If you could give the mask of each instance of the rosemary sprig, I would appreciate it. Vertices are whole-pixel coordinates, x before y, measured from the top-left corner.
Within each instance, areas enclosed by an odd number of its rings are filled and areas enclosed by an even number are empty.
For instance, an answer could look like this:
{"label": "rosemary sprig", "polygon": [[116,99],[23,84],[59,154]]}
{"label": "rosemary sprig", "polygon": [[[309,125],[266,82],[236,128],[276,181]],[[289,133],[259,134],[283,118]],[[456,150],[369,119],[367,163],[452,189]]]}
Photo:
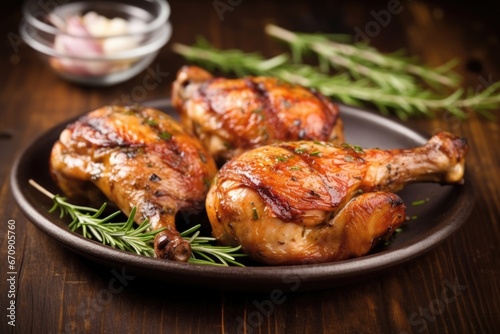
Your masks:
{"label": "rosemary sprig", "polygon": [[[325,95],[339,100],[347,104],[360,106],[372,103],[383,115],[392,111],[402,119],[420,115],[432,117],[439,111],[446,111],[460,119],[468,118],[467,110],[473,110],[487,117],[494,118],[490,111],[498,108],[500,104],[500,84],[496,83],[477,94],[459,88],[448,94],[443,94],[441,88],[458,86],[459,78],[451,69],[454,60],[438,68],[430,68],[416,64],[411,58],[394,55],[386,55],[366,46],[354,46],[329,40],[330,35],[302,34],[294,33],[275,26],[267,26],[267,32],[291,42],[292,55],[298,58],[309,49],[320,55],[319,67],[292,61],[291,57],[286,53],[267,59],[257,53],[246,53],[236,49],[222,50],[215,48],[204,39],[200,39],[192,46],[173,44],[173,50],[189,60],[200,64],[211,70],[218,69],[226,73],[233,73],[239,76],[252,75],[272,76],[293,83],[316,89]],[[338,71],[326,74],[325,60]],[[424,87],[419,81],[427,82],[431,87]],[[339,56],[344,62],[338,63]]]}
{"label": "rosemary sprig", "polygon": [[[166,229],[151,230],[151,225],[146,218],[137,228],[134,224],[136,210],[135,206],[131,211],[130,215],[125,222],[113,222],[114,218],[122,213],[117,211],[105,217],[101,217],[106,207],[106,202],[98,209],[69,203],[65,197],[53,194],[30,178],[29,183],[43,194],[52,199],[54,204],[49,211],[49,214],[59,209],[61,218],[69,215],[72,220],[68,227],[72,232],[80,230],[84,238],[95,239],[104,244],[122,250],[136,253],[136,254],[150,257],[154,256],[154,241],[156,234]],[[192,263],[225,266],[232,265],[245,266],[235,259],[247,255],[240,252],[241,247],[216,246],[210,243],[216,240],[213,238],[200,236],[199,224],[181,233],[182,237],[190,243],[192,250],[192,256],[188,262]]]}
{"label": "rosemary sprig", "polygon": [[416,64],[415,59],[401,55],[402,51],[391,54],[383,54],[363,43],[352,44],[340,43],[332,39],[331,35],[317,34],[296,33],[271,24],[265,27],[265,31],[272,36],[286,42],[290,45],[295,61],[300,61],[303,53],[313,51],[319,58],[321,64],[329,64],[335,68],[341,67],[347,70],[356,78],[367,77],[380,87],[392,88],[400,92],[419,88],[416,79],[421,79],[433,86],[440,85],[456,88],[460,82],[461,77],[450,69],[458,63],[456,58],[439,67],[431,68]]}
{"label": "rosemary sprig", "polygon": [[189,241],[192,249],[192,256],[189,262],[192,263],[225,266],[229,265],[244,266],[244,265],[236,260],[237,257],[246,257],[247,255],[243,253],[239,253],[241,246],[234,247],[228,246],[217,246],[210,244],[217,239],[210,237],[206,237],[200,236],[200,232],[199,229],[201,225],[196,225],[181,233],[181,236]]}

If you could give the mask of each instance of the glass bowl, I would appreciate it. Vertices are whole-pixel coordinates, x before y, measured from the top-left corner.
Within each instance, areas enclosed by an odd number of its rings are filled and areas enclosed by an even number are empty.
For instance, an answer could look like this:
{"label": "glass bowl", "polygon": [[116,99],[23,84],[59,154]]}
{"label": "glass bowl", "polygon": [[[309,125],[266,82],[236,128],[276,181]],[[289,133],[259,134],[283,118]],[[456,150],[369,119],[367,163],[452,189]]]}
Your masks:
{"label": "glass bowl", "polygon": [[100,86],[112,85],[127,80],[143,71],[153,62],[159,51],[167,42],[171,35],[172,29],[168,19],[171,9],[165,0],[145,0],[67,1],[54,7],[54,2],[42,2],[38,0],[28,0],[23,7],[23,19],[20,25],[20,33],[24,41],[39,53],[42,59],[60,76],[70,81],[87,85]]}

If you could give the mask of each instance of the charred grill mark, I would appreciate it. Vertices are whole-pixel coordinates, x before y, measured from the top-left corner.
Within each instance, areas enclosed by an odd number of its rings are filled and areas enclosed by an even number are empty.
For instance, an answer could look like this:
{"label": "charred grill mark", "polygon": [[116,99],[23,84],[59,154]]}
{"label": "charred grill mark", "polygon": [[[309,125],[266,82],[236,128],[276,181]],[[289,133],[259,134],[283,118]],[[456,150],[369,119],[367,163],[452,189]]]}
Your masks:
{"label": "charred grill mark", "polygon": [[182,138],[178,138],[178,136],[171,136],[170,140],[162,140],[155,143],[151,144],[152,151],[158,153],[162,157],[162,161],[171,168],[181,173],[186,173],[190,168],[189,163],[194,161],[189,159],[185,159],[186,154],[182,148],[179,144],[179,141],[182,141]]}
{"label": "charred grill mark", "polygon": [[[241,169],[237,171],[239,178],[236,178],[245,186],[256,191],[264,201],[264,202],[268,204],[272,210],[280,219],[287,220],[292,220],[294,216],[300,215],[301,211],[291,207],[289,203],[279,196],[274,192],[272,187],[261,184],[260,180],[254,177],[251,172],[250,172]],[[233,178],[229,174],[229,179]]]}
{"label": "charred grill mark", "polygon": [[[337,191],[332,187],[323,173],[319,173],[316,168],[317,166],[315,162],[317,156],[309,154],[304,154],[298,153],[295,147],[286,143],[283,143],[278,146],[288,151],[299,158],[306,164],[307,164],[310,170],[314,171],[314,175],[318,177],[321,180],[322,184],[325,188],[330,196],[330,202],[332,205],[333,210],[339,203],[334,200],[339,197]],[[320,197],[318,193],[315,197]]]}
{"label": "charred grill mark", "polygon": [[78,134],[94,145],[97,145],[103,147],[139,147],[144,144],[129,141],[122,137],[112,128],[106,127],[106,119],[99,117],[94,117],[85,115],[76,122],[72,124],[69,128],[73,130],[73,135]]}
{"label": "charred grill mark", "polygon": [[339,118],[339,114],[338,105],[334,104],[327,98],[315,90],[309,89],[309,90],[321,103],[323,107],[321,109],[326,120],[323,123],[323,127],[321,133],[321,135],[325,140],[329,138],[330,134],[331,133]]}
{"label": "charred grill mark", "polygon": [[280,110],[276,109],[271,102],[268,91],[262,83],[255,83],[250,77],[245,79],[246,86],[252,90],[255,93],[263,107],[263,111],[267,126],[273,130],[274,135],[276,139],[284,139],[290,137],[289,129],[281,121],[278,116]]}
{"label": "charred grill mark", "polygon": [[405,205],[404,204],[403,200],[399,197],[390,197],[389,200],[391,207],[397,207],[403,205]]}
{"label": "charred grill mark", "polygon": [[149,180],[153,182],[161,181],[161,178],[157,175],[153,173],[153,175],[152,173],[149,177]]}
{"label": "charred grill mark", "polygon": [[[214,97],[219,96],[226,96],[230,90],[234,92],[237,88],[233,87],[217,88],[212,87],[215,81],[222,80],[219,78],[213,78],[215,79],[208,80],[202,83],[197,90],[196,96],[199,102],[203,103],[205,112],[209,114],[219,122],[224,123],[220,110],[214,106]],[[224,131],[228,133],[228,136],[223,138],[225,140],[225,144],[228,149],[231,149],[231,143],[227,142],[228,138],[231,138],[235,147],[245,147],[250,148],[252,146],[249,140],[245,140],[232,126],[224,126]],[[196,133],[201,134],[203,133],[203,129],[195,129]],[[226,80],[230,79],[222,79]]]}

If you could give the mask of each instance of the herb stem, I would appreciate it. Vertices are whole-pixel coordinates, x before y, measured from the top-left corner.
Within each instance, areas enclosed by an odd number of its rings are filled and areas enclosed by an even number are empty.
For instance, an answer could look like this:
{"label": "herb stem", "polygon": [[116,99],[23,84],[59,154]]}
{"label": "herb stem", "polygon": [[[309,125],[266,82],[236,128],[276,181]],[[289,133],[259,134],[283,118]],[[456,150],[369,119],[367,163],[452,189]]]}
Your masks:
{"label": "herb stem", "polygon": [[[45,195],[53,200],[53,205],[49,212],[60,209],[60,219],[69,214],[72,220],[68,227],[73,232],[80,229],[83,237],[96,240],[112,247],[150,257],[154,256],[154,240],[156,235],[165,229],[151,230],[151,225],[146,218],[139,226],[135,227],[135,221],[136,207],[133,207],[130,214],[125,222],[114,222],[115,218],[122,213],[117,211],[105,217],[101,217],[106,207],[106,202],[99,209],[71,204],[63,197],[53,194],[30,178],[29,184]],[[236,260],[236,257],[247,256],[240,252],[241,247],[216,246],[211,244],[216,239],[200,236],[200,225],[196,225],[179,235],[190,243],[192,250],[192,257],[187,261],[191,263],[217,265],[230,265],[245,266]],[[195,257],[200,256],[204,259],[199,259]]]}
{"label": "herb stem", "polygon": [[[423,79],[430,83],[433,82],[450,87],[456,87],[461,78],[455,73],[448,70],[458,63],[456,59],[449,62],[437,68],[431,69],[411,63],[412,60],[408,58],[400,58],[389,55],[385,55],[363,44],[350,45],[345,43],[340,43],[333,40],[326,35],[322,34],[314,34],[296,33],[274,25],[270,24],[265,27],[265,32],[272,36],[295,46],[293,50],[308,47],[320,55],[329,59],[334,66],[338,65],[351,69],[355,72],[369,76],[373,75],[372,68],[368,67],[357,61],[367,62],[369,64],[376,65],[382,69],[389,69],[401,72],[407,72]],[[406,80],[410,80],[407,76]]]}
{"label": "herb stem", "polygon": [[[218,69],[226,73],[233,73],[239,76],[253,75],[262,76],[272,76],[290,83],[316,89],[324,95],[338,100],[346,104],[358,106],[370,105],[376,107],[383,115],[393,111],[401,120],[420,115],[432,117],[439,111],[446,111],[459,119],[466,119],[470,109],[492,119],[496,118],[490,111],[498,108],[500,104],[500,82],[495,83],[480,92],[467,92],[462,88],[457,88],[461,78],[450,69],[456,64],[456,60],[452,60],[446,64],[433,68],[417,64],[415,59],[395,54],[383,54],[365,45],[340,43],[332,39],[331,35],[297,33],[269,24],[266,28],[267,33],[290,44],[291,56],[286,53],[267,59],[257,53],[246,53],[236,49],[220,50],[210,45],[206,40],[200,39],[192,46],[174,44],[172,49],[187,59],[203,65],[209,69]],[[318,55],[318,67],[300,63],[302,54],[311,51]],[[448,93],[442,91],[450,87],[456,89]],[[425,82],[429,87],[421,85]]]}

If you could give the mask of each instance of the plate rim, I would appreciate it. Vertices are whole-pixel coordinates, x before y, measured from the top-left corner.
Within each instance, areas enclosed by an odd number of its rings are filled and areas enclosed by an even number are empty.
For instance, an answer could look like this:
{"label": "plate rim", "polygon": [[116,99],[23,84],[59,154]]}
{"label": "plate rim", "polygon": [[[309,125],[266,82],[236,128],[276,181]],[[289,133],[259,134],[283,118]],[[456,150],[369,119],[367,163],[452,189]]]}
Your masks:
{"label": "plate rim", "polygon": [[[21,165],[35,145],[58,128],[65,125],[81,116],[80,115],[57,124],[38,136],[22,149],[15,159],[10,175],[10,187],[15,200],[22,213],[40,230],[73,252],[109,267],[124,268],[143,276],[155,279],[172,281],[181,284],[204,286],[224,290],[257,291],[268,291],[279,289],[291,291],[300,290],[317,290],[352,283],[363,280],[359,275],[367,272],[375,276],[388,269],[409,261],[431,250],[446,240],[466,222],[474,205],[470,181],[456,187],[458,194],[452,210],[446,212],[447,219],[429,230],[415,242],[392,249],[347,260],[327,263],[275,266],[222,267],[183,263],[147,257],[116,249],[86,238],[75,232],[62,228],[42,214],[25,195],[18,181]],[[360,108],[340,104],[341,112],[395,129],[414,141],[425,142],[427,138],[418,131],[396,121]],[[152,107],[170,106],[170,99],[154,99],[141,104]],[[468,181],[470,177],[467,167],[465,177]],[[298,285],[289,285],[297,279]],[[254,281],[248,285],[250,279]]]}

